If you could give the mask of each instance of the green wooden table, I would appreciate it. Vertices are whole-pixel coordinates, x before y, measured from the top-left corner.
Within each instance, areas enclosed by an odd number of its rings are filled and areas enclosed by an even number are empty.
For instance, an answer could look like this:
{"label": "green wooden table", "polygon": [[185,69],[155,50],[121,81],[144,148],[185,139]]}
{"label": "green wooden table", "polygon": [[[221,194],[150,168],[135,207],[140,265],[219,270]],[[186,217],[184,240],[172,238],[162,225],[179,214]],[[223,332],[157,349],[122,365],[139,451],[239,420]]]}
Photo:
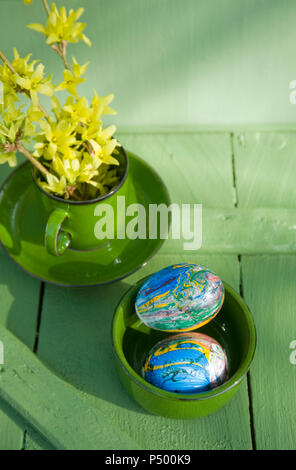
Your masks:
{"label": "green wooden table", "polygon": [[[296,367],[290,360],[292,342],[296,339],[295,307],[296,251],[296,157],[296,132],[259,130],[247,132],[185,130],[139,131],[132,130],[119,133],[120,141],[128,148],[152,164],[166,182],[174,202],[203,203],[203,245],[201,251],[184,252],[180,241],[167,241],[158,255],[142,270],[120,282],[100,288],[70,289],[46,285],[26,275],[0,249],[0,339],[4,345],[4,365],[0,366],[0,449],[225,449],[295,449],[296,411],[295,407]],[[258,348],[253,366],[239,392],[227,406],[215,414],[200,420],[176,421],[149,415],[130,398],[120,384],[113,361],[110,337],[110,326],[114,307],[123,293],[138,279],[164,266],[180,261],[202,263],[210,267],[244,296],[254,315],[258,332]],[[1,166],[0,183],[10,171]]]}

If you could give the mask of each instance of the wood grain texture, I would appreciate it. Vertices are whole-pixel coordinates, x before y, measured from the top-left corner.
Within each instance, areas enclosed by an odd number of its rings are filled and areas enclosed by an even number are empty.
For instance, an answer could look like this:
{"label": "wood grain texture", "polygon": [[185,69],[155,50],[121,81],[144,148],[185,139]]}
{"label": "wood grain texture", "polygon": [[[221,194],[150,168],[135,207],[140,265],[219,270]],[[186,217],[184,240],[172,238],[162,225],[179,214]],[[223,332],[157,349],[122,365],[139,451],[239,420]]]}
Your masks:
{"label": "wood grain texture", "polygon": [[[29,276],[16,265],[8,256],[2,246],[0,246],[0,322],[27,345],[31,349],[33,349],[35,339],[36,325],[38,310],[41,282]],[[15,168],[11,168],[7,165],[0,165],[0,186],[4,184],[5,180],[11,175]],[[24,161],[24,157],[19,157],[20,162]]]}
{"label": "wood grain texture", "polygon": [[[1,245],[0,248],[0,324],[4,326],[9,330],[25,344],[31,349],[33,349],[35,338],[40,289],[41,283],[30,277],[19,268],[13,261],[9,259]],[[9,417],[5,405],[0,405],[0,449],[15,450],[21,450],[24,440],[24,435],[26,423],[16,423],[13,415]],[[1,165],[0,170],[0,185],[2,185],[6,179],[14,170],[7,165]],[[6,362],[6,345],[4,342],[4,359]],[[19,161],[23,161],[22,157]],[[3,340],[0,335],[0,340]]]}
{"label": "wood grain texture", "polygon": [[[251,448],[249,421],[247,388],[245,382],[229,405],[215,414],[200,420],[178,421],[153,416],[147,413],[134,402],[124,390],[117,375],[110,339],[111,322],[114,309],[122,294],[138,279],[171,263],[188,261],[204,263],[221,274],[223,278],[238,290],[239,284],[239,266],[236,256],[190,256],[174,254],[176,255],[159,255],[138,273],[119,283],[113,285],[95,288],[67,290],[51,286],[46,286],[38,352],[38,356],[52,371],[77,388],[85,403],[92,411],[94,418],[101,413],[110,419],[114,429],[121,429],[140,449],[239,449]],[[81,426],[88,437],[90,432],[84,421]],[[114,447],[115,443],[112,437],[109,445]]]}
{"label": "wood grain texture", "polygon": [[[258,256],[254,257],[242,257],[242,283],[245,298],[254,313],[258,332],[258,349],[255,362],[250,374],[250,382],[252,395],[256,446],[260,449],[295,449],[295,409],[294,405],[295,371],[289,361],[289,345],[296,335],[294,330],[295,320],[295,291],[294,287],[295,271],[295,256],[281,256],[275,257]],[[275,222],[266,232],[266,246],[277,239],[282,244],[287,239],[282,231],[292,236],[290,246],[293,254],[295,245],[295,192],[295,152],[296,136],[295,132],[281,132],[276,133],[256,132],[238,133],[234,135],[233,142],[235,170],[235,180],[237,189],[239,209],[261,208],[262,216],[267,218],[269,214],[277,208],[278,213],[287,215],[286,222]],[[266,252],[261,249],[261,254]],[[257,240],[253,239],[255,245]]]}
{"label": "wood grain texture", "polygon": [[[260,208],[210,209],[202,207],[202,245],[198,252],[210,254],[217,253],[249,255],[271,253],[275,254],[296,252],[296,209],[268,208]],[[168,239],[161,249],[161,253],[171,253],[182,252],[184,249],[184,238],[173,240],[171,231]],[[194,210],[192,205],[190,213],[191,225],[193,231]]]}
{"label": "wood grain texture", "polygon": [[41,283],[37,280],[29,276],[20,269],[13,261],[9,259],[1,246],[0,248],[0,296],[1,300],[0,315],[0,323],[5,326],[28,346],[32,349],[34,344],[39,301],[40,287]]}
{"label": "wood grain texture", "polygon": [[170,193],[172,202],[183,203],[199,203],[207,207],[218,208],[222,207],[227,208],[233,207],[234,201],[230,133],[214,134],[205,134],[201,133],[191,134],[134,134],[119,134],[119,138],[123,146],[137,154],[148,162],[162,177]]}
{"label": "wood grain texture", "polygon": [[[10,404],[0,398],[0,450],[53,450],[53,446],[32,427],[27,415],[18,413],[17,409],[14,407],[14,403]],[[0,384],[2,387],[2,375],[6,369],[2,367],[0,374]],[[14,369],[13,373],[16,377],[17,373]]]}
{"label": "wood grain texture", "polygon": [[52,445],[45,440],[43,436],[42,436],[37,432],[31,429],[29,430],[31,431],[26,431],[24,437],[23,451],[24,450],[36,451],[47,450],[56,450]]}
{"label": "wood grain texture", "polygon": [[[32,349],[34,344],[39,298],[40,282],[31,278],[27,275],[8,258],[1,246],[0,249],[0,324],[3,325]],[[4,409],[0,406],[2,410],[0,413],[0,449],[15,450],[20,449],[24,438],[24,427],[15,423],[13,419],[6,414]],[[0,334],[0,339],[4,344],[4,360],[7,361],[6,354],[7,346]]]}
{"label": "wood grain texture", "polygon": [[48,370],[28,348],[5,328],[0,325],[0,336],[5,345],[6,357],[6,362],[0,371],[0,398],[10,406],[24,420],[55,448],[60,449],[114,449],[137,449],[136,444],[130,440],[122,430],[113,427],[108,416],[98,410],[94,413],[92,409],[72,387],[58,378]]}
{"label": "wood grain texture", "polygon": [[255,432],[256,441],[258,449],[295,449],[295,400],[296,378],[296,366],[291,364],[290,357],[292,351],[290,347],[292,341],[296,340],[295,312],[296,308],[295,292],[296,256],[257,256],[255,257],[242,257],[242,263],[244,296],[252,311],[254,316],[258,334],[258,347],[254,363],[251,372],[251,382],[253,401]]}
{"label": "wood grain texture", "polygon": [[[4,410],[4,405],[1,403],[0,410],[0,450],[20,450],[22,446],[24,432],[13,420],[8,417]],[[8,320],[7,318],[9,313],[10,308],[14,302],[13,295],[10,293],[8,285],[6,283],[6,273],[11,270],[11,264],[4,253],[2,247],[0,247],[0,296],[1,300],[0,317],[0,321],[2,324],[6,324]],[[0,169],[0,184],[1,186],[11,172],[11,169],[6,165],[2,165]],[[28,340],[32,343],[32,333],[30,333]],[[7,276],[14,282],[13,276]],[[14,267],[15,271],[18,268]]]}
{"label": "wood grain texture", "polygon": [[281,132],[277,133],[267,132],[251,132],[235,134],[233,143],[234,145],[236,184],[238,195],[238,207],[243,208],[259,207],[272,208],[286,208],[295,209],[296,191],[295,179],[296,169],[295,149],[296,147],[296,132]]}
{"label": "wood grain texture", "polygon": [[[23,428],[11,417],[9,415],[10,411],[5,403],[0,399],[0,451],[7,450],[20,450],[23,448],[24,432]],[[1,387],[1,381],[0,384]]]}

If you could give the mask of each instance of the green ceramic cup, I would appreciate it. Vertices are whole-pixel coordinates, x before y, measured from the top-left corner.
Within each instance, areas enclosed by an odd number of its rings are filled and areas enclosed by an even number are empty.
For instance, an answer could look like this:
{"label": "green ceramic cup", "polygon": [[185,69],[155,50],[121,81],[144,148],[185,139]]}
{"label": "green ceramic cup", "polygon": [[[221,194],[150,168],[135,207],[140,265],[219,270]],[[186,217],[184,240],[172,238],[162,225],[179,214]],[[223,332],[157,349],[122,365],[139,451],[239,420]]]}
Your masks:
{"label": "green ceramic cup", "polygon": [[219,341],[226,351],[229,361],[229,375],[226,382],[212,391],[188,395],[168,392],[158,388],[145,381],[141,374],[143,364],[150,350],[156,343],[170,335],[167,333],[150,329],[141,322],[136,314],[134,305],[138,290],[145,280],[140,281],[126,292],[116,309],[113,320],[112,329],[113,346],[119,375],[124,386],[131,396],[145,409],[151,413],[177,419],[189,419],[202,417],[216,411],[227,403],[238,389],[247,373],[253,359],[256,347],[256,333],[253,318],[247,306],[243,300],[228,284],[224,283],[225,291],[225,300],[222,308],[218,315],[209,323],[196,331],[206,334]]}
{"label": "green ceramic cup", "polygon": [[[46,225],[44,237],[46,249],[51,255],[60,256],[69,249],[77,251],[91,251],[99,249],[109,243],[110,239],[104,238],[99,240],[95,234],[95,226],[98,219],[96,217],[96,211],[99,204],[107,204],[112,207],[114,216],[114,221],[117,221],[117,200],[118,196],[124,196],[128,205],[129,198],[133,196],[129,188],[128,170],[129,166],[127,154],[124,149],[120,146],[119,153],[116,157],[119,161],[120,183],[108,195],[100,197],[94,200],[84,201],[68,201],[45,192],[37,183],[35,174],[33,174],[34,179],[41,196],[41,202],[44,213],[47,214],[48,220]],[[117,223],[114,223],[114,238],[116,238]]]}

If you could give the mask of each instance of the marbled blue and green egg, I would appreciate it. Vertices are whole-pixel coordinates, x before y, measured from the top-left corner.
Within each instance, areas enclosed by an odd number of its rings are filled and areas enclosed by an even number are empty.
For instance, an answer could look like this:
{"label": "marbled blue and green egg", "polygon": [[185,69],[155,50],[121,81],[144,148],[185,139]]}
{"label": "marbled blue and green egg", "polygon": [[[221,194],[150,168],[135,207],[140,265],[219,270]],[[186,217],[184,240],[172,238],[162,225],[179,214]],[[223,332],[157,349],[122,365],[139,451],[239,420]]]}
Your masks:
{"label": "marbled blue and green egg", "polygon": [[211,390],[224,382],[227,376],[228,368],[228,363],[226,353],[219,343],[209,336],[198,333],[184,333],[172,336],[160,342],[152,349],[144,365],[143,374],[146,381],[157,387],[167,391],[185,394],[193,394]]}
{"label": "marbled blue and green egg", "polygon": [[136,311],[140,319],[150,328],[167,331],[189,331],[200,327],[204,325],[214,318],[221,309],[224,299],[224,287],[220,278],[210,270],[204,266],[192,264],[180,264],[167,267],[155,273],[146,280],[138,292],[135,305]]}

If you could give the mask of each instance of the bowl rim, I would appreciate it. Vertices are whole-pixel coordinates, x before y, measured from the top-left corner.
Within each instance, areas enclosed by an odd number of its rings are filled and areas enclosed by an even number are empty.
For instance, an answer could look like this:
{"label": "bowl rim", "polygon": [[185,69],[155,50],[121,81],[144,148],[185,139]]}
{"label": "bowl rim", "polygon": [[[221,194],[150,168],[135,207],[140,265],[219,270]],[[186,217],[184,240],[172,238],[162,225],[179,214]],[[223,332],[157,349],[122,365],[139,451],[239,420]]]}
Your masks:
{"label": "bowl rim", "polygon": [[256,351],[257,343],[257,333],[253,317],[249,308],[245,301],[229,284],[222,280],[226,292],[232,296],[237,301],[244,313],[249,328],[250,340],[248,350],[245,358],[239,368],[232,377],[222,384],[211,391],[203,392],[196,394],[184,394],[163,390],[149,383],[134,370],[129,363],[126,358],[116,334],[116,325],[121,315],[121,305],[135,287],[139,287],[146,280],[148,276],[146,276],[128,289],[123,295],[116,307],[112,322],[112,326],[111,330],[113,351],[118,363],[124,372],[130,379],[147,392],[149,392],[159,397],[175,401],[202,401],[207,399],[214,398],[220,395],[228,392],[239,385],[248,373]]}

